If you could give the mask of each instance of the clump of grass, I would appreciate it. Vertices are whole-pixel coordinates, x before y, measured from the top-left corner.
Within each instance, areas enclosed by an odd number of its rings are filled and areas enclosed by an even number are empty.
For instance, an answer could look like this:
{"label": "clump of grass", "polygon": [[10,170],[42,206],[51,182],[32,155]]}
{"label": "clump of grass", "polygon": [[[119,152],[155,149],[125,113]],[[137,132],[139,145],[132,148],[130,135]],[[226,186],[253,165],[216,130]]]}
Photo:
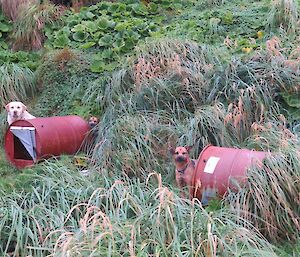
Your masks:
{"label": "clump of grass", "polygon": [[54,22],[57,17],[61,11],[60,7],[54,5],[47,2],[45,3],[40,3],[40,1],[36,1],[23,4],[21,8],[19,8],[19,12],[15,21],[12,36],[14,40],[13,47],[15,50],[22,49],[32,50],[35,49],[39,49],[42,47],[44,40],[43,29],[45,24]]}
{"label": "clump of grass", "polygon": [[[219,254],[235,255],[236,251],[249,253],[253,256],[262,256],[266,250],[270,256],[276,256],[269,245],[254,232],[243,228],[239,228],[234,221],[228,218],[228,213],[222,211],[213,214],[206,213],[204,209],[196,203],[191,209],[177,198],[168,188],[161,186],[153,191],[148,189],[140,190],[145,186],[138,184],[139,188],[130,185],[129,192],[125,182],[117,181],[107,192],[100,190],[91,197],[88,204],[84,208],[79,225],[71,230],[55,231],[49,235],[48,240],[55,242],[54,253],[60,255],[79,253],[83,255],[93,252],[102,256],[128,255],[135,256],[147,256],[157,254],[164,256],[174,255],[179,252],[199,256],[213,256]],[[93,204],[95,196],[98,198],[98,205]],[[80,207],[74,206],[73,212]],[[150,200],[151,204],[147,204],[146,200]]]}
{"label": "clump of grass", "polygon": [[31,2],[35,2],[31,0],[17,0],[13,1],[9,0],[1,0],[1,8],[4,14],[8,17],[13,21],[15,21],[17,18],[19,11],[19,6],[21,6],[24,4],[30,3]]}
{"label": "clump of grass", "polygon": [[[167,84],[167,81],[177,82],[179,91],[179,95],[175,95],[176,98],[188,98],[194,105],[206,103],[213,100],[216,93],[210,86],[210,82],[215,74],[218,70],[221,61],[218,58],[218,54],[206,46],[201,46],[189,41],[171,40],[162,39],[158,41],[149,42],[145,45],[137,49],[137,57],[133,67],[133,77],[135,85],[137,91],[141,91],[145,87],[151,87],[157,81],[163,81]],[[177,91],[175,87],[174,94]]]}
{"label": "clump of grass", "polygon": [[[8,229],[2,229],[2,237],[11,241],[4,241],[4,247],[8,245],[12,248],[2,248],[4,253],[10,251],[15,254],[40,256],[51,255],[86,255],[92,253],[99,256],[113,256],[118,255],[147,256],[155,254],[166,256],[175,255],[179,252],[197,256],[212,256],[220,254],[232,255],[241,254],[251,254],[251,256],[263,256],[267,252],[269,256],[275,256],[273,249],[270,245],[257,231],[244,228],[239,225],[240,221],[235,219],[228,210],[223,209],[208,214],[198,201],[192,202],[182,200],[168,187],[162,183],[161,175],[151,174],[146,182],[141,182],[137,179],[128,180],[126,177],[119,175],[111,179],[104,174],[98,177],[97,188],[95,186],[86,187],[87,178],[75,176],[71,171],[59,166],[48,164],[46,172],[47,176],[39,176],[39,186],[29,194],[21,194],[8,196],[4,199],[1,213],[6,213],[1,224],[11,223],[11,229],[7,235]],[[63,186],[68,181],[68,186]],[[94,192],[89,191],[94,187]]]}
{"label": "clump of grass", "polygon": [[206,0],[205,3],[206,5],[213,6],[219,6],[225,4],[226,1],[224,0]]}
{"label": "clump of grass", "polygon": [[2,106],[5,106],[8,102],[13,101],[19,100],[24,101],[33,94],[36,88],[35,77],[34,73],[28,68],[20,66],[20,65],[12,63],[8,63],[0,65],[0,101]]}
{"label": "clump of grass", "polygon": [[281,26],[289,32],[294,33],[296,32],[298,19],[299,18],[298,13],[298,8],[297,1],[293,0],[273,0],[271,3],[271,8],[267,21],[267,28],[271,29],[275,28],[279,28]]}
{"label": "clump of grass", "polygon": [[[259,133],[255,133],[248,141],[255,143],[256,149],[265,151],[271,150],[272,154],[264,160],[263,165],[251,168],[248,173],[247,186],[239,190],[239,192],[230,196],[229,201],[238,214],[242,217],[247,219],[267,237],[274,242],[285,240],[289,240],[294,241],[299,239],[300,225],[299,215],[300,211],[299,207],[300,173],[299,139],[286,128],[268,122],[265,126],[260,125]],[[255,127],[257,132],[258,126]]]}
{"label": "clump of grass", "polygon": [[45,165],[38,166],[38,174],[31,190],[0,194],[1,199],[0,212],[1,221],[0,226],[0,236],[1,240],[0,249],[1,254],[42,256],[49,255],[84,255],[92,253],[99,256],[132,255],[141,255],[146,256],[157,253],[168,256],[181,252],[192,255],[201,256],[212,256],[219,253],[231,255],[251,252],[251,256],[262,256],[267,251],[270,256],[275,256],[272,248],[268,242],[264,240],[257,231],[244,228],[239,225],[240,221],[236,220],[227,209],[222,208],[212,213],[207,213],[198,201],[192,202],[181,200],[171,188],[163,184],[161,174],[150,174],[144,183],[136,178],[130,179],[120,173],[111,178],[103,169],[102,174],[92,171],[88,177],[81,176],[79,172],[73,169],[69,159],[62,159],[62,162],[47,161]]}
{"label": "clump of grass", "polygon": [[[38,88],[41,93],[39,97],[39,101],[35,107],[37,115],[41,116],[50,115],[69,115],[67,114],[79,115],[85,118],[89,117],[91,106],[87,106],[81,103],[84,101],[82,97],[89,82],[95,80],[96,75],[89,71],[89,55],[70,49],[66,48],[60,50],[50,51],[43,56],[42,62],[36,72],[39,87]],[[93,117],[98,114],[92,113]],[[55,100],[51,97],[55,95]]]}
{"label": "clump of grass", "polygon": [[176,134],[174,123],[170,114],[161,111],[157,113],[149,113],[145,116],[143,112],[127,113],[111,119],[111,112],[104,115],[98,131],[98,139],[92,156],[93,162],[98,167],[107,168],[114,173],[117,170],[131,176],[134,175],[141,177],[145,174],[155,171],[167,174],[168,169],[164,170],[165,166],[162,160],[168,160],[168,146],[175,140]]}

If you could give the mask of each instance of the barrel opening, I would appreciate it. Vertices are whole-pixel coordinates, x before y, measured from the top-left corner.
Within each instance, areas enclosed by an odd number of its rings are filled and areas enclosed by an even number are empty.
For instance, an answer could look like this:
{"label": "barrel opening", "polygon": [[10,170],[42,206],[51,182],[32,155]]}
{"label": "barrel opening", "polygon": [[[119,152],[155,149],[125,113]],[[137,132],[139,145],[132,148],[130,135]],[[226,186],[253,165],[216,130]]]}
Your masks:
{"label": "barrel opening", "polygon": [[13,136],[14,146],[14,152],[13,157],[14,155],[14,159],[29,160],[33,160],[29,153],[28,152],[25,147],[21,142],[19,138],[15,136]]}
{"label": "barrel opening", "polygon": [[12,126],[10,129],[13,135],[13,145],[14,143],[13,153],[14,159],[27,160],[31,160],[35,161],[36,159],[36,147],[35,132],[35,128],[31,127],[24,127]]}

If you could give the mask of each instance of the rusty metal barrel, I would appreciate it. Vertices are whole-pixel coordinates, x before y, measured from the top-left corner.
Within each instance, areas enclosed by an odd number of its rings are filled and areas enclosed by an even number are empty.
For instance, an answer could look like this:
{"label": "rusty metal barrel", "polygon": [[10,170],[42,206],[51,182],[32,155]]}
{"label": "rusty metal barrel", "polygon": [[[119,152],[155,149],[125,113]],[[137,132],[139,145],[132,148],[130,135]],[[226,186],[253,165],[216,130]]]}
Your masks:
{"label": "rusty metal barrel", "polygon": [[229,188],[234,189],[236,185],[245,182],[248,168],[252,165],[257,165],[262,164],[262,160],[267,156],[268,152],[256,151],[245,149],[227,148],[208,145],[200,153],[194,173],[193,182],[194,189],[192,190],[193,196],[199,199],[203,204],[207,204],[210,198],[221,197],[226,193]]}
{"label": "rusty metal barrel", "polygon": [[73,115],[67,116],[58,116],[25,120],[18,120],[11,124],[8,129],[5,136],[5,150],[7,159],[15,166],[18,168],[22,168],[30,166],[39,161],[54,156],[58,156],[62,154],[73,154],[78,151],[85,137],[89,130],[89,127],[86,121],[81,117]]}

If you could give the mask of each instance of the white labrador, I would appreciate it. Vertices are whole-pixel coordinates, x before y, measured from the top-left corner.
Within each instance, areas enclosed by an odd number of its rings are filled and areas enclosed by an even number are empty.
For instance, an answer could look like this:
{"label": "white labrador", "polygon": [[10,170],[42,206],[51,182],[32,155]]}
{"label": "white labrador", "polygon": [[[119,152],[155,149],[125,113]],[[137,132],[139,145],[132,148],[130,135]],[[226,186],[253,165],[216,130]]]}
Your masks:
{"label": "white labrador", "polygon": [[7,104],[5,107],[8,113],[7,117],[7,121],[9,125],[13,123],[14,121],[19,120],[33,119],[36,118],[36,117],[27,112],[27,107],[21,102],[15,101]]}

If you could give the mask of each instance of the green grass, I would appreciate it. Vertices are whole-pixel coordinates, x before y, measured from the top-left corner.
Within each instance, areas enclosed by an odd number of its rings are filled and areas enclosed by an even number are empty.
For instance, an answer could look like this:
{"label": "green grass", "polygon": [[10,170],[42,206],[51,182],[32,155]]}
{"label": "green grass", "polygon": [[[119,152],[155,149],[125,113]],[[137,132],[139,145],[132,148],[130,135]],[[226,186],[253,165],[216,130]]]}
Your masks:
{"label": "green grass", "polygon": [[[48,160],[29,169],[17,170],[6,162],[3,151],[0,160],[0,253],[5,256],[9,253],[22,256],[180,256],[299,256],[299,152],[300,146],[295,113],[299,108],[294,98],[299,84],[299,70],[294,70],[285,63],[289,60],[298,61],[291,53],[298,52],[293,33],[289,28],[294,26],[292,19],[283,24],[285,29],[278,28],[278,23],[272,25],[272,33],[266,26],[272,12],[277,15],[283,9],[273,10],[268,1],[193,1],[179,5],[171,1],[164,1],[160,10],[163,20],[147,15],[147,21],[154,19],[160,30],[147,32],[148,38],[139,40],[132,51],[120,52],[111,49],[119,63],[116,67],[109,66],[111,52],[100,47],[98,53],[93,49],[74,49],[83,43],[72,43],[70,48],[55,50],[48,43],[36,72],[38,92],[32,104],[34,115],[44,116],[76,114],[86,118],[91,114],[101,117],[95,147],[79,157],[89,160],[86,167],[92,173],[88,176],[81,175],[73,157],[69,156]],[[226,200],[214,200],[205,209],[197,199],[191,201],[179,198],[179,190],[175,187],[174,166],[168,151],[169,146],[182,145],[194,145],[191,154],[196,159],[204,145],[210,143],[221,146],[253,149],[273,152],[276,157],[265,160],[265,166],[250,169],[247,185],[237,193],[232,192]],[[126,14],[123,4],[102,4],[85,8],[79,14],[68,13],[68,26],[46,28],[47,38],[55,37],[75,26],[74,21],[89,19],[100,7],[101,15],[108,10],[115,20],[126,19],[130,26],[144,17],[146,8],[139,9],[141,5],[130,5],[130,11],[139,17],[118,17],[120,12]],[[6,114],[2,111],[1,118],[2,135],[6,127]],[[95,61],[100,65],[98,71],[93,73]],[[280,38],[280,45],[272,48]],[[116,6],[121,9],[113,11]]]}
{"label": "green grass", "polygon": [[237,224],[241,222],[236,220],[236,216],[231,214],[229,210],[221,209],[209,213],[205,211],[199,202],[191,202],[182,200],[167,186],[161,182],[161,175],[152,173],[145,184],[139,180],[120,175],[109,178],[105,173],[94,173],[89,177],[80,176],[78,171],[66,168],[64,163],[47,162],[38,167],[39,173],[33,187],[30,192],[18,192],[2,195],[0,234],[1,238],[5,238],[0,249],[2,253],[12,251],[39,256],[51,253],[55,256],[64,255],[68,252],[72,255],[78,253],[83,256],[89,255],[93,252],[93,256],[129,256],[133,254],[140,256],[146,256],[157,253],[163,256],[173,255],[180,252],[200,256],[206,256],[220,253],[232,256],[249,253],[253,256],[261,256],[266,252],[271,256],[276,256],[271,245],[266,242],[255,229],[249,230]]}
{"label": "green grass", "polygon": [[27,100],[28,97],[33,95],[35,91],[35,77],[33,72],[29,68],[20,66],[19,64],[9,63],[5,63],[0,66],[0,94],[1,100],[0,104],[3,106],[12,101],[20,100],[21,101]]}

